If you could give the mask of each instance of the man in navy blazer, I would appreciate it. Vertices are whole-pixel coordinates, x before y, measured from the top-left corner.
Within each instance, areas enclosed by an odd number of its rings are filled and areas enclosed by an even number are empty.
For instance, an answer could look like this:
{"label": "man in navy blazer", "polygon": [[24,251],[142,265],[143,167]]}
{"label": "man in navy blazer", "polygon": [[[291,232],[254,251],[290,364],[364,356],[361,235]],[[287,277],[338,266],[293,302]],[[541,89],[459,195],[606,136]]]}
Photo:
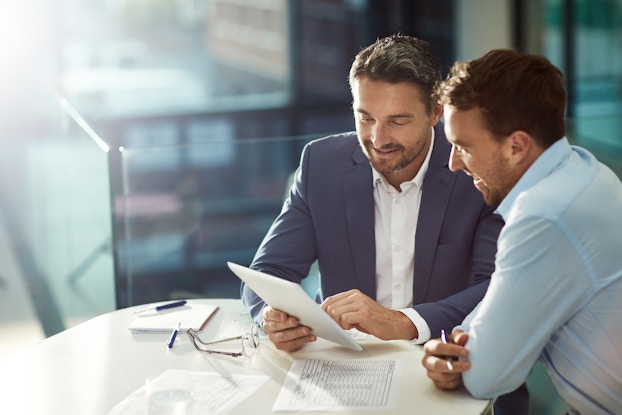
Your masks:
{"label": "man in navy blazer", "polygon": [[[313,141],[305,147],[288,200],[258,250],[251,268],[298,283],[308,275],[311,266],[317,258],[320,275],[319,300],[355,288],[374,299],[376,294],[374,226],[374,202],[371,167],[358,142],[356,133],[350,132]],[[421,204],[415,239],[413,301],[415,310],[429,323],[431,332],[436,336],[442,328],[449,331],[467,315],[484,296],[494,265],[497,236],[502,223],[483,202],[481,195],[467,175],[452,173],[448,168],[449,146],[440,123],[434,128],[435,137],[428,169],[423,180]],[[253,316],[260,316],[264,303],[247,287],[243,288],[243,297]]]}
{"label": "man in navy blazer", "polygon": [[[431,93],[440,80],[440,68],[426,42],[406,36],[392,36],[378,41],[358,54],[349,73],[357,131],[314,140],[305,147],[288,198],[257,252],[250,268],[299,283],[308,273],[316,259],[320,276],[318,299],[324,309],[345,329],[353,327],[382,339],[408,339],[421,343],[439,335],[441,329],[451,331],[483,298],[493,271],[497,237],[504,222],[484,202],[468,175],[448,170],[449,146],[439,121],[443,111]],[[243,283],[242,299],[256,321],[260,323],[277,348],[291,352],[316,339],[308,327],[299,325],[297,319],[267,305]]]}

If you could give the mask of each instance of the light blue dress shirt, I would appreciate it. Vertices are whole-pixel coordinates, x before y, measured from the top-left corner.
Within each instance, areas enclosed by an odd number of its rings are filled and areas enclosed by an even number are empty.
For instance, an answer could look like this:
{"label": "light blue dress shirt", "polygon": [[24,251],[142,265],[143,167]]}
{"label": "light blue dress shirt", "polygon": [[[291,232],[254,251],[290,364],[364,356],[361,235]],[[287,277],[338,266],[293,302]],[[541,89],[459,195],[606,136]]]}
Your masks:
{"label": "light blue dress shirt", "polygon": [[463,374],[464,385],[475,397],[490,398],[512,391],[526,380],[537,359],[544,364],[561,396],[575,409],[584,414],[622,414],[622,184],[615,174],[584,149],[571,146],[564,137],[545,151],[527,171],[497,209],[507,223],[499,236],[495,270],[488,291],[480,304],[465,320],[460,328],[470,333],[467,347],[472,368]]}

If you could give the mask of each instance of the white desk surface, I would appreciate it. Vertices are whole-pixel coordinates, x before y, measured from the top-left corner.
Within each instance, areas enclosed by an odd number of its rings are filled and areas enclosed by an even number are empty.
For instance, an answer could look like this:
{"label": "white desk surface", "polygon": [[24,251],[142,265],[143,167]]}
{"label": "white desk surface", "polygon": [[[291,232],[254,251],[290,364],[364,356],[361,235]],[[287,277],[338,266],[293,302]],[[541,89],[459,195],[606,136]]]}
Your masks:
{"label": "white desk surface", "polygon": [[[264,342],[250,359],[210,355],[196,351],[185,334],[179,335],[172,350],[166,347],[168,335],[152,334],[131,334],[126,328],[135,317],[134,311],[145,306],[136,306],[102,315],[51,337],[32,347],[0,359],[0,413],[35,414],[89,415],[106,414],[130,394],[145,384],[146,378],[157,376],[168,369],[178,369],[227,373],[265,374],[271,379],[250,398],[240,404],[233,413],[271,414],[273,406],[293,359],[387,359],[404,360],[405,366],[396,411],[382,411],[383,414],[479,414],[487,409],[488,401],[472,399],[465,390],[446,392],[435,389],[421,365],[422,347],[399,341],[384,342],[370,336],[361,342],[364,350],[357,352],[321,339],[294,353],[285,353]],[[200,335],[203,339],[215,338],[244,310],[240,300],[224,299],[189,300],[214,304],[221,307]],[[374,411],[354,410],[334,412],[341,414],[369,414]],[[314,412],[301,412],[310,415]]]}

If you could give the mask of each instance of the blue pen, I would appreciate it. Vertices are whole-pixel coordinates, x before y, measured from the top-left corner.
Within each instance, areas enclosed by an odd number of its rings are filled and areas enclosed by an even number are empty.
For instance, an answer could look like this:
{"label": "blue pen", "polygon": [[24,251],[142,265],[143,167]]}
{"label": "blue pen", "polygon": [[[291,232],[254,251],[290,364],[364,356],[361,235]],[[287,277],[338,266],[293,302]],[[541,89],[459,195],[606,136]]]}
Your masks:
{"label": "blue pen", "polygon": [[[453,371],[453,362],[454,358],[452,357],[447,356],[446,358],[448,370]],[[441,339],[444,344],[446,344],[450,343],[446,334],[445,330],[442,329],[441,332]]]}
{"label": "blue pen", "polygon": [[180,300],[182,301],[178,301],[161,305],[155,307],[151,307],[143,310],[135,311],[135,314],[138,314],[150,311],[159,311],[171,308],[182,306],[186,304],[188,302],[185,300]]}
{"label": "blue pen", "polygon": [[173,331],[167,343],[167,345],[169,349],[172,348],[175,341],[177,335],[180,329],[181,325],[181,321],[180,320],[177,324],[176,328]]}

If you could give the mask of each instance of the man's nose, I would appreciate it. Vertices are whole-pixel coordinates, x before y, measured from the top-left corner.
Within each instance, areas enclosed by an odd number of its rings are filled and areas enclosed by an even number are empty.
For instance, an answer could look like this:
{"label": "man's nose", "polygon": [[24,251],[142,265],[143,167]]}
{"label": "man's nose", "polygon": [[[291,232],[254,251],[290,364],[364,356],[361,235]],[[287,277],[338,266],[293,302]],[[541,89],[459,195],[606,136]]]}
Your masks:
{"label": "man's nose", "polygon": [[449,157],[449,169],[452,171],[456,171],[461,170],[465,167],[464,166],[462,159],[459,153],[456,151],[456,147],[452,145],[451,151]]}
{"label": "man's nose", "polygon": [[380,123],[376,123],[373,128],[371,140],[375,148],[380,148],[387,144],[391,142],[389,133],[388,132],[386,126]]}

